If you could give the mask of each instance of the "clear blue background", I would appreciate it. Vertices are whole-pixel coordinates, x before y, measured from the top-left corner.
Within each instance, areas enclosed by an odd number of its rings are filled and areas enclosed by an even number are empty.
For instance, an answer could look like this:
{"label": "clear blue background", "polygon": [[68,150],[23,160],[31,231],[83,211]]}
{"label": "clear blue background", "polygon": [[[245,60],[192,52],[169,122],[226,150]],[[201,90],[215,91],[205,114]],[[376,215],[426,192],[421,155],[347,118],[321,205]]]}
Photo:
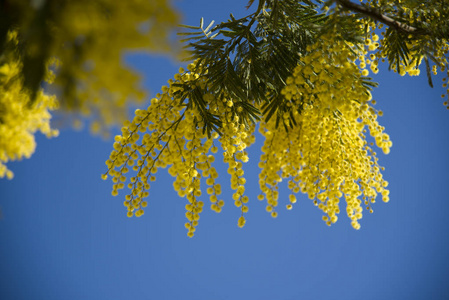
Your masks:
{"label": "clear blue background", "polygon": [[[250,161],[245,168],[250,199],[247,224],[242,230],[236,226],[240,211],[233,206],[226,171],[220,174],[226,204],[221,215],[206,209],[201,216],[200,224],[193,239],[186,237],[184,210],[185,199],[180,199],[172,189],[172,177],[159,171],[157,183],[150,191],[149,205],[143,217],[128,219],[120,197],[110,197],[111,182],[99,179],[113,142],[91,137],[87,132],[62,131],[60,137],[51,140],[37,135],[38,149],[31,159],[9,164],[16,176],[12,181],[0,180],[0,205],[3,217],[0,221],[0,299],[65,299],[196,299],[419,299],[449,299],[449,221],[449,161],[448,148],[449,112],[442,104],[441,76],[434,77],[435,89],[428,87],[426,77],[401,77],[383,68],[376,78],[381,86],[373,93],[385,115],[379,120],[394,141],[390,155],[380,154],[380,163],[386,167],[385,178],[390,182],[391,200],[388,204],[378,201],[374,207],[374,214],[365,214],[359,231],[353,230],[343,212],[338,222],[329,228],[321,219],[321,213],[303,194],[291,212],[281,208],[278,219],[272,219],[264,210],[265,204],[256,200],[259,151],[256,146],[251,149]],[[176,3],[185,16],[184,23],[197,25],[201,16],[218,21],[225,20],[231,11],[237,16],[245,15],[244,1],[182,1]],[[154,94],[176,71],[180,64],[163,57],[149,57],[138,55],[127,60],[145,74],[145,84]]]}

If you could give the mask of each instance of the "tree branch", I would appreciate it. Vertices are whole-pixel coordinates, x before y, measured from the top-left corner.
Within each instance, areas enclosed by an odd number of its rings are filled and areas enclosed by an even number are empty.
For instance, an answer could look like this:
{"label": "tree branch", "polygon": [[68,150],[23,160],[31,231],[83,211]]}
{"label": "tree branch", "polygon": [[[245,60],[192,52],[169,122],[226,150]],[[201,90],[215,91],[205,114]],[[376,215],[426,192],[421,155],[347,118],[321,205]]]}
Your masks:
{"label": "tree branch", "polygon": [[349,10],[360,13],[380,22],[397,30],[407,34],[420,35],[431,35],[427,30],[420,28],[415,27],[402,23],[391,18],[383,14],[377,10],[373,8],[358,4],[353,3],[347,0],[336,0],[336,3]]}

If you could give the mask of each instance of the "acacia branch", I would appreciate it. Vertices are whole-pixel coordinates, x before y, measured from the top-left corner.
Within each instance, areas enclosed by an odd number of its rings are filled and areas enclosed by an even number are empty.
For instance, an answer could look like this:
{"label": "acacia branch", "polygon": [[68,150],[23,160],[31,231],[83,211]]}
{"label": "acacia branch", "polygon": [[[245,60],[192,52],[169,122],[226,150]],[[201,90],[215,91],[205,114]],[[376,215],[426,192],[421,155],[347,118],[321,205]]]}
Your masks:
{"label": "acacia branch", "polygon": [[360,13],[380,22],[399,31],[407,34],[422,35],[431,35],[428,31],[424,29],[415,27],[402,23],[382,14],[381,12],[373,8],[358,4],[353,3],[347,0],[336,0],[336,3],[349,10]]}

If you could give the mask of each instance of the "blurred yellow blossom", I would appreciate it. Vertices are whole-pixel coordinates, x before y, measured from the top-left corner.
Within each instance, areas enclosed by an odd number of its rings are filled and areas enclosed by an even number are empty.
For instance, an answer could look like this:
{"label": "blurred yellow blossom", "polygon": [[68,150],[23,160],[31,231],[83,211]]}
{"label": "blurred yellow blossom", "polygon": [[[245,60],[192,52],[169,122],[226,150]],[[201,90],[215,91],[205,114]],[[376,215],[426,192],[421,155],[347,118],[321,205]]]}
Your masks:
{"label": "blurred yellow blossom", "polygon": [[[6,167],[6,162],[29,158],[34,151],[36,146],[34,134],[39,131],[49,137],[56,136],[59,132],[50,128],[51,111],[56,109],[58,104],[54,96],[49,96],[40,91],[38,92],[36,101],[30,106],[30,93],[23,90],[23,78],[20,73],[21,65],[20,61],[14,59],[15,57],[14,53],[8,51],[4,53],[4,57],[0,59],[0,178],[6,177],[10,180],[13,176],[13,172]],[[10,33],[8,38],[7,47],[17,42],[15,33]]]}

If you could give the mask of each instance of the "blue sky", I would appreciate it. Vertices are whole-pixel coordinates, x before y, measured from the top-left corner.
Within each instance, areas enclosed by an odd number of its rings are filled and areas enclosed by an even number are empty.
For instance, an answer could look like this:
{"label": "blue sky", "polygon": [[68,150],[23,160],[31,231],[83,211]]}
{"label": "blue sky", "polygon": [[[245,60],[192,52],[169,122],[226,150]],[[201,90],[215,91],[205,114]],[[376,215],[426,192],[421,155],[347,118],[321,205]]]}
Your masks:
{"label": "blue sky", "polygon": [[[105,171],[104,163],[112,148],[112,142],[94,138],[84,131],[63,130],[58,138],[50,139],[37,135],[37,151],[30,159],[9,165],[16,174],[12,181],[0,180],[0,205],[3,217],[0,221],[0,299],[65,299],[196,299],[282,299],[449,299],[449,242],[447,215],[449,208],[449,161],[448,148],[449,112],[442,104],[441,76],[434,77],[435,88],[429,88],[426,77],[401,77],[382,67],[376,79],[381,85],[373,94],[384,114],[380,121],[393,140],[393,148],[389,155],[380,154],[380,164],[386,167],[384,176],[390,183],[390,203],[379,201],[374,205],[374,214],[365,214],[359,231],[354,230],[344,215],[329,229],[321,219],[321,213],[306,196],[301,196],[291,212],[280,208],[278,219],[272,219],[265,211],[265,205],[257,200],[257,180],[259,151],[256,145],[250,149],[250,160],[245,169],[250,199],[247,223],[243,229],[236,227],[240,210],[233,206],[226,172],[220,173],[226,204],[221,215],[206,209],[202,214],[199,226],[193,240],[186,236],[184,211],[185,199],[180,199],[172,189],[172,177],[161,171],[151,192],[144,217],[128,219],[121,198],[110,196],[111,182],[101,180],[99,175]],[[185,16],[184,23],[197,24],[202,15],[206,21],[226,19],[230,11],[237,16],[245,14],[242,1],[180,1],[176,3]],[[176,72],[180,64],[164,57],[135,56],[127,60],[145,74],[144,84],[154,93]]]}

